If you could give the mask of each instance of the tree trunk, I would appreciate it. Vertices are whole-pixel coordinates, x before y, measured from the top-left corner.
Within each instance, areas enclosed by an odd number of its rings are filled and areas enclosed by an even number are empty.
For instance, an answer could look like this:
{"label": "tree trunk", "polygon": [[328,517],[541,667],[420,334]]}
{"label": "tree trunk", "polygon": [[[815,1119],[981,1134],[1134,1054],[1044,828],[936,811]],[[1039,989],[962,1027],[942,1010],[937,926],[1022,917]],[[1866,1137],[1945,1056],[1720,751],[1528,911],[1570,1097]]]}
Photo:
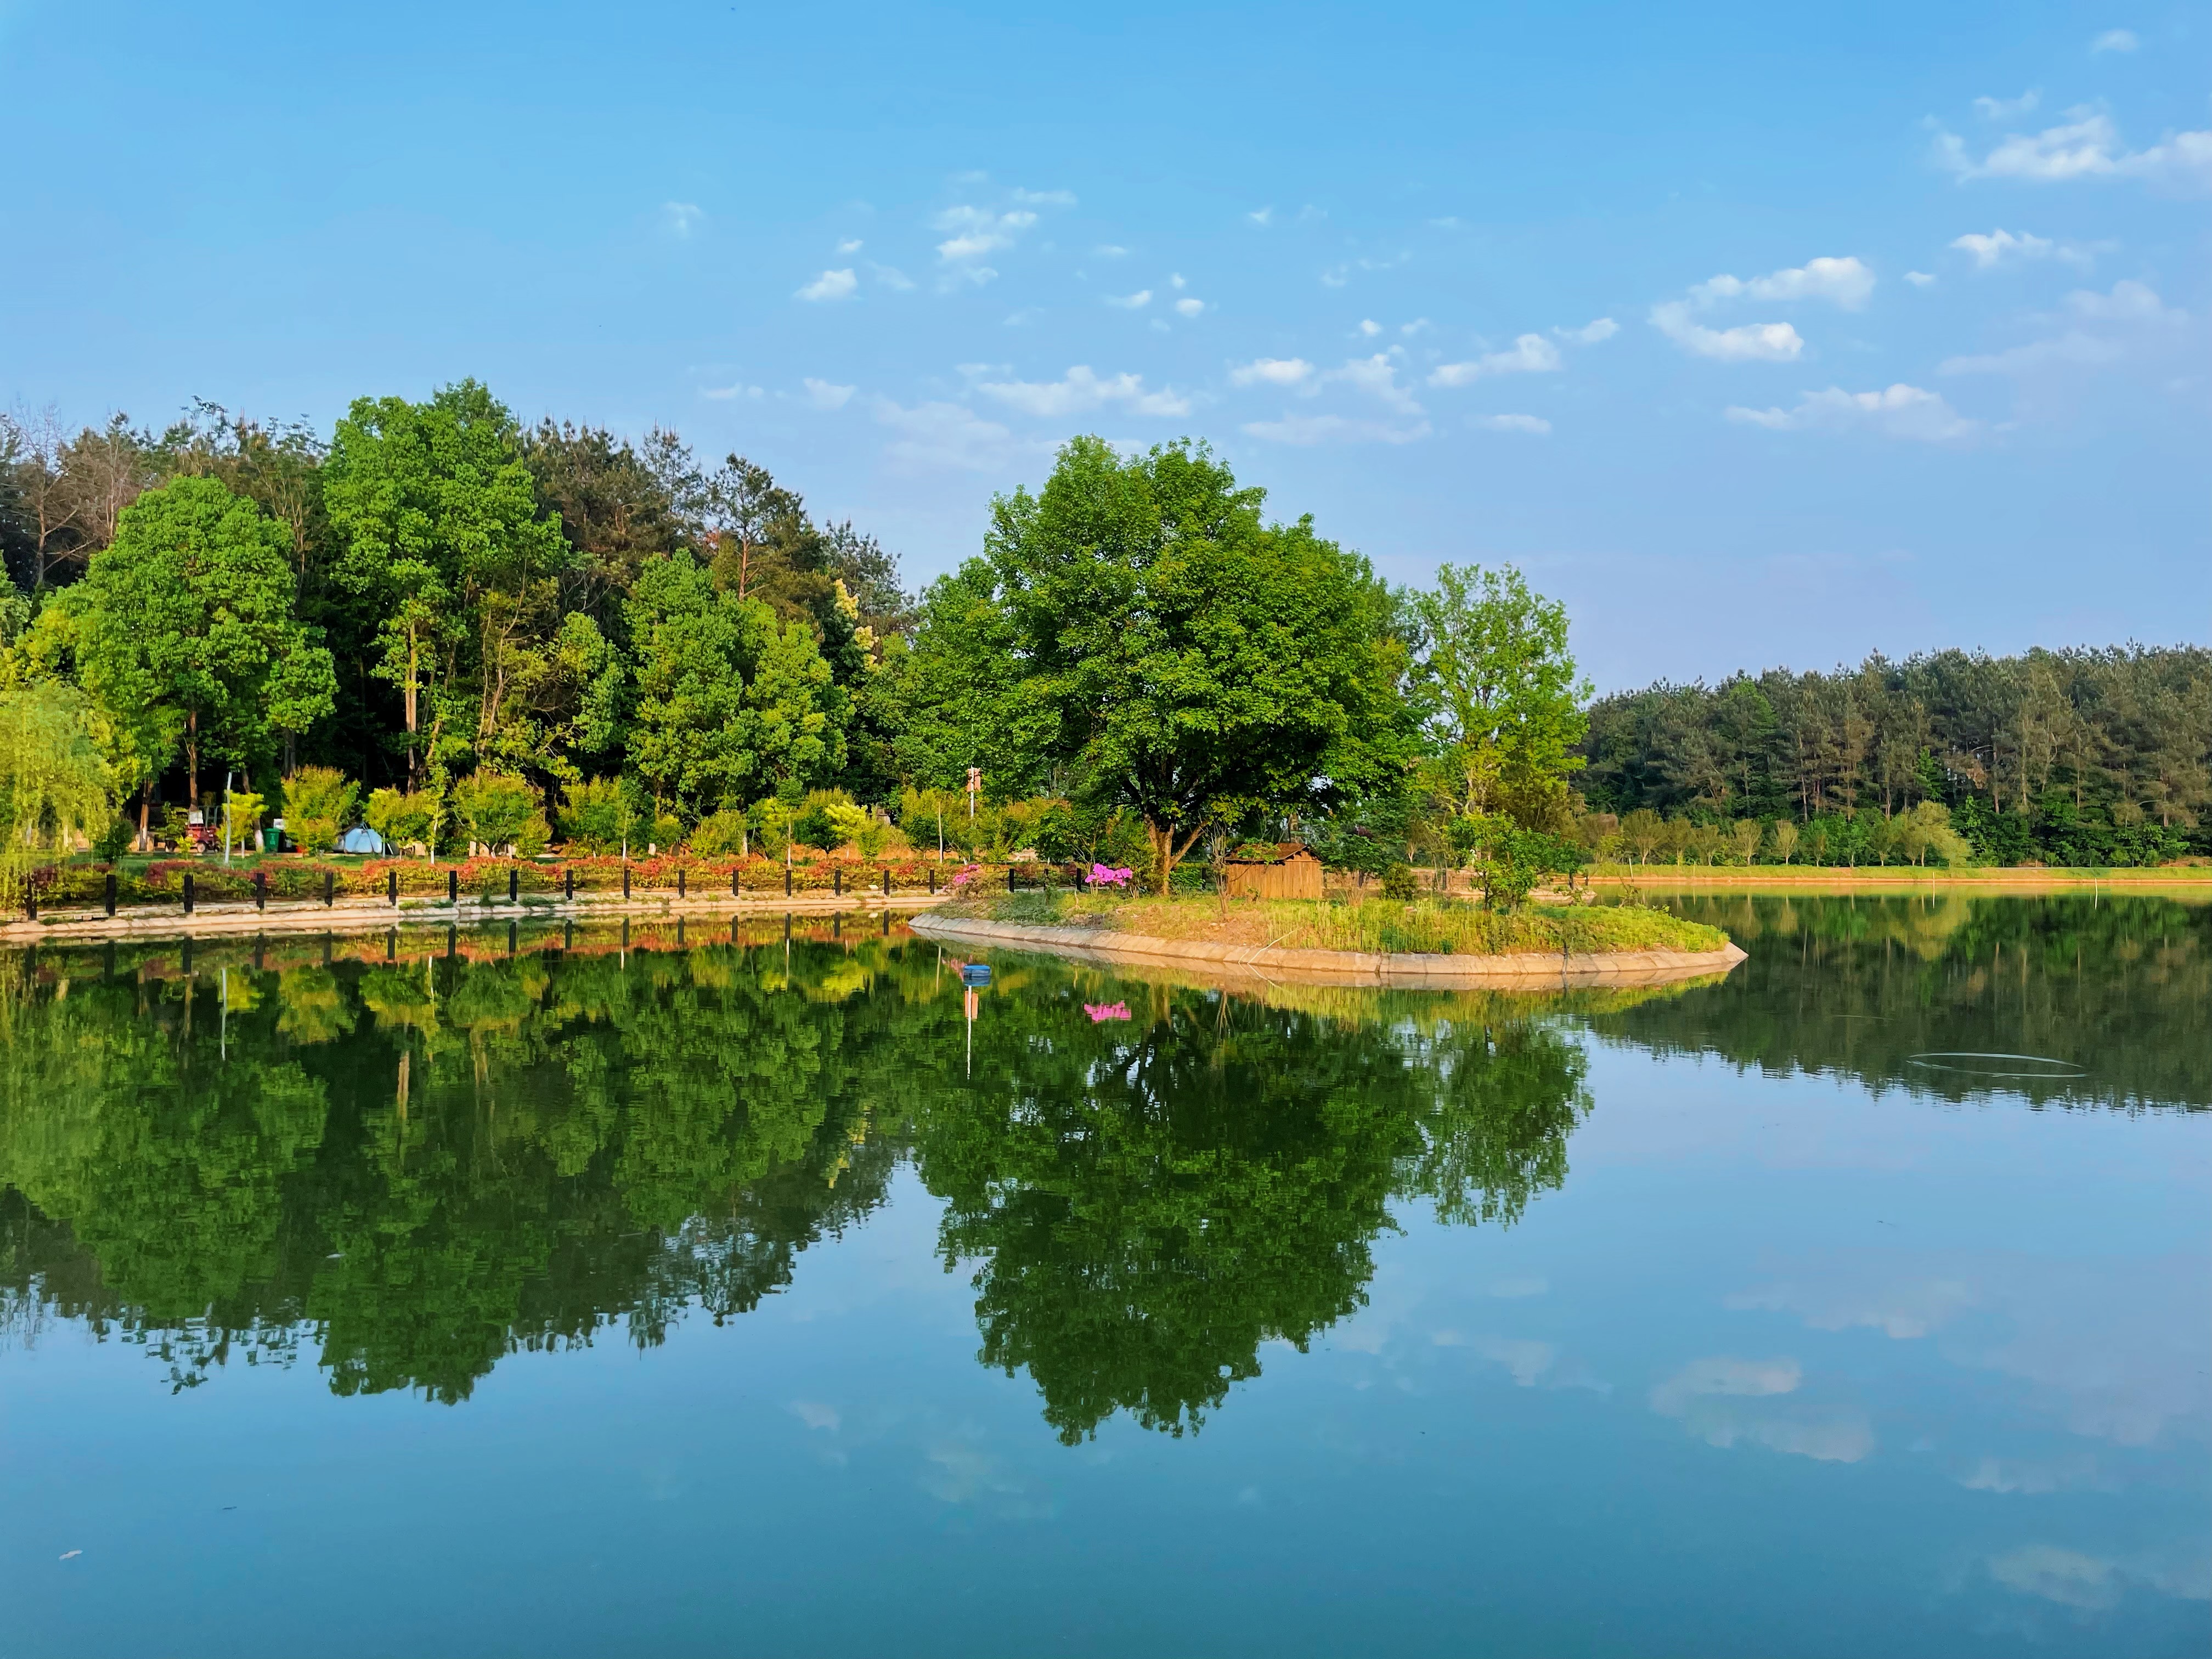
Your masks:
{"label": "tree trunk", "polygon": [[199,751],[197,725],[197,710],[192,710],[187,716],[186,750],[188,779],[188,805],[196,808],[199,805]]}
{"label": "tree trunk", "polygon": [[149,776],[142,787],[138,816],[138,830],[137,849],[142,853],[150,853],[152,849],[149,831],[150,804],[155,781]]}

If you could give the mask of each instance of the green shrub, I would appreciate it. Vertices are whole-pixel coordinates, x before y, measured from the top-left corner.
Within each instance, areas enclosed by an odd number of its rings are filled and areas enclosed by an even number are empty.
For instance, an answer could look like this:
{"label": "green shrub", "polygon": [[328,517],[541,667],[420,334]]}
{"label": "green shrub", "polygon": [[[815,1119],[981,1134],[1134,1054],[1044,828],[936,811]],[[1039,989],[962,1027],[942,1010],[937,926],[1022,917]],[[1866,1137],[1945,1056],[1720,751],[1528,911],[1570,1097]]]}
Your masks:
{"label": "green shrub", "polygon": [[562,831],[571,849],[586,854],[602,855],[621,852],[639,830],[641,817],[637,803],[624,782],[617,779],[586,780],[571,787],[561,817]]}
{"label": "green shrub", "polygon": [[283,786],[283,796],[288,835],[309,854],[322,854],[333,848],[354,819],[360,796],[360,786],[333,767],[303,767]]}
{"label": "green shrub", "polygon": [[543,849],[550,836],[533,789],[525,780],[510,775],[481,771],[457,783],[453,792],[454,813],[471,845],[471,849],[531,857]]}
{"label": "green shrub", "polygon": [[1381,873],[1380,888],[1383,898],[1410,902],[1416,896],[1416,880],[1412,866],[1399,861],[1387,866]]}
{"label": "green shrub", "polygon": [[366,811],[366,823],[395,851],[418,846],[428,851],[432,836],[440,817],[440,802],[434,793],[425,791],[408,793],[388,787],[378,789],[371,795]]}
{"label": "green shrub", "polygon": [[116,862],[135,841],[137,834],[136,825],[125,819],[118,817],[112,820],[92,841],[92,852],[103,863],[111,865]]}
{"label": "green shrub", "polygon": [[748,849],[750,840],[745,813],[726,808],[703,817],[694,830],[688,842],[692,852],[706,857],[738,856]]}

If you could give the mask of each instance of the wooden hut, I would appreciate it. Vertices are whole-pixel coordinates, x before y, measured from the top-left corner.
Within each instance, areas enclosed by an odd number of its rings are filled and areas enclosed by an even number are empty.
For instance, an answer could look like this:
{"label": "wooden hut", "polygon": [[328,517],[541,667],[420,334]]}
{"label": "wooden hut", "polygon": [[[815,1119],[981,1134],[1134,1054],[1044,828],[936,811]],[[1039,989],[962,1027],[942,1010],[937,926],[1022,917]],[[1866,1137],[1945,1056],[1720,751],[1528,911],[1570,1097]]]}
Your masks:
{"label": "wooden hut", "polygon": [[1323,896],[1323,865],[1304,843],[1293,842],[1276,844],[1270,857],[1233,857],[1227,865],[1227,890],[1231,896],[1264,898],[1321,899]]}

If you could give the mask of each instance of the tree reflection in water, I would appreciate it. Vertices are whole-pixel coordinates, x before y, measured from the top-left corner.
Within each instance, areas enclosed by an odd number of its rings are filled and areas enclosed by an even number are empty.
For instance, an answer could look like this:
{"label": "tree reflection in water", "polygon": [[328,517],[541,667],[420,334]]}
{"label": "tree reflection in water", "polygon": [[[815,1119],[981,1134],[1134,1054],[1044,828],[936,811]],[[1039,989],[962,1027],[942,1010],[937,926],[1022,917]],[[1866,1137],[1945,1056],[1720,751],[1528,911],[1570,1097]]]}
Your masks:
{"label": "tree reflection in water", "polygon": [[985,1362],[1032,1374],[1060,1437],[1074,1441],[1119,1410],[1171,1433],[1197,1425],[1273,1337],[1301,1345],[1360,1304],[1392,1200],[1425,1201],[1448,1220],[1507,1222],[1565,1173],[1565,1139],[1589,1105],[1580,1048],[1528,1000],[1315,991],[1227,995],[1203,986],[1111,981],[1128,1021],[1091,1018],[1109,981],[1064,963],[1010,962],[963,1032],[962,991],[933,947],[909,939],[784,939],[774,931],[690,951],[647,936],[542,939],[509,955],[504,935],[312,941],[39,951],[0,960],[0,1028],[11,1062],[0,1083],[0,1296],[20,1337],[58,1316],[149,1348],[186,1389],[228,1362],[290,1364],[311,1353],[342,1395],[405,1389],[455,1403],[507,1352],[587,1342],[611,1328],[649,1347],[686,1315],[739,1316],[792,1280],[799,1253],[878,1206],[902,1158],[946,1204],[941,1250],[974,1272]]}

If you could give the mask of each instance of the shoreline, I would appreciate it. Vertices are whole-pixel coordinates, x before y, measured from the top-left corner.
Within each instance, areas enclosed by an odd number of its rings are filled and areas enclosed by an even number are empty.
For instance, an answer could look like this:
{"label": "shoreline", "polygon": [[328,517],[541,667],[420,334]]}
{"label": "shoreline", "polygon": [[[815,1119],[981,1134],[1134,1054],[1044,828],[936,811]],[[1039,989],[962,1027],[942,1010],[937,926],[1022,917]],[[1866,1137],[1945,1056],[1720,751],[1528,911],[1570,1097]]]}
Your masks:
{"label": "shoreline", "polygon": [[1976,889],[2026,893],[2124,889],[2212,892],[2212,868],[1994,868],[1967,872],[1924,871],[1901,866],[1850,868],[1727,866],[1710,869],[1668,866],[1625,872],[1615,867],[1581,876],[1582,883],[1595,888],[1634,888],[1644,891],[1685,888],[1729,890],[1853,889],[1928,890]]}
{"label": "shoreline", "polygon": [[1656,985],[1727,973],[1749,954],[1731,942],[1717,951],[1701,952],[1656,950],[1583,954],[1525,953],[1491,957],[1365,952],[1212,944],[1115,933],[1111,930],[1015,924],[924,915],[910,919],[909,928],[917,936],[934,940],[1030,951],[1103,962],[1173,965],[1317,983],[1436,988],[1543,988],[1556,985]]}
{"label": "shoreline", "polygon": [[836,915],[922,910],[945,901],[948,895],[860,893],[836,896],[827,894],[776,895],[773,900],[710,896],[562,900],[523,898],[514,902],[404,900],[395,908],[381,901],[342,901],[328,908],[315,901],[273,902],[262,910],[246,902],[198,905],[189,915],[179,908],[142,907],[109,917],[100,912],[65,911],[0,924],[0,945],[27,945],[52,940],[290,933],[375,933],[404,927],[480,926],[500,922],[580,921],[720,915]]}

